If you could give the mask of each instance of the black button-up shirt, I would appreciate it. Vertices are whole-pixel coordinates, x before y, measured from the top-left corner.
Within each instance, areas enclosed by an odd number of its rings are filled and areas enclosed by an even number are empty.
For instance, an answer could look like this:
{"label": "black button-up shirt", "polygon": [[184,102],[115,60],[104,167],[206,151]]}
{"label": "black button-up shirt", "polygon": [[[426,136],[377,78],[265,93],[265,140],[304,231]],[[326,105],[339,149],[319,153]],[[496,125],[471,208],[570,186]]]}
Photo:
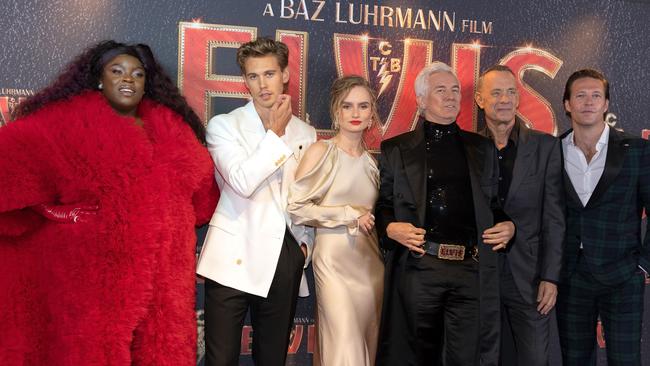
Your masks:
{"label": "black button-up shirt", "polygon": [[424,123],[425,132],[427,179],[427,196],[425,226],[426,232],[425,236],[426,240],[442,243],[455,243],[470,246],[476,245],[476,227],[470,176],[463,143],[459,134],[459,128],[455,122],[449,125],[440,125],[428,121]]}
{"label": "black button-up shirt", "polygon": [[[511,132],[506,145],[502,148],[497,150],[497,155],[499,167],[499,186],[498,195],[502,207],[506,206],[505,205],[508,193],[512,180],[513,171],[517,150],[517,144],[519,133],[519,127],[516,123],[511,131]],[[492,135],[490,130],[486,128],[487,132],[487,137],[494,141],[494,137]]]}

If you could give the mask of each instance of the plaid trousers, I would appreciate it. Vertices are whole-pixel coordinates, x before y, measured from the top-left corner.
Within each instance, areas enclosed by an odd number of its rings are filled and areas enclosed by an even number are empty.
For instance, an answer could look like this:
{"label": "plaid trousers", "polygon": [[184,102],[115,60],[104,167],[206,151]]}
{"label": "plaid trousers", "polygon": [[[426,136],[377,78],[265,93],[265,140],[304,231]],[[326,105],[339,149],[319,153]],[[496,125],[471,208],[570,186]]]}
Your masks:
{"label": "plaid trousers", "polygon": [[564,366],[596,366],[596,328],[599,315],[603,326],[608,366],[641,366],[640,344],[642,328],[643,306],[645,282],[643,273],[640,269],[632,276],[623,282],[613,287],[602,285],[591,276],[586,263],[580,257],[576,270],[567,278],[563,278],[559,284],[557,308],[556,308],[562,356]]}

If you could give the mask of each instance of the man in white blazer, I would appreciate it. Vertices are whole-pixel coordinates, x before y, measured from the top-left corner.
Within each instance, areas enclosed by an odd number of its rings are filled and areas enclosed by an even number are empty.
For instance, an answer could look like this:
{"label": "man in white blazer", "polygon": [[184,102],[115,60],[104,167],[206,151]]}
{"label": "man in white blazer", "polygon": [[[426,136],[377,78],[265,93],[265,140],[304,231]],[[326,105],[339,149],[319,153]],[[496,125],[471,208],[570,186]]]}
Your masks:
{"label": "man in white blazer", "polygon": [[264,37],[240,46],[237,52],[237,60],[252,98],[251,102],[226,114],[216,116],[210,120],[207,130],[207,143],[216,167],[215,177],[221,190],[221,198],[211,221],[198,263],[197,273],[205,278],[205,308],[206,366],[237,366],[241,346],[241,331],[246,313],[250,310],[254,335],[252,353],[256,365],[284,365],[299,291],[308,294],[303,269],[308,260],[313,242],[313,230],[292,224],[286,211],[288,186],[293,182],[296,167],[306,148],[317,139],[315,129],[291,114],[290,96],[283,94],[284,87],[289,79],[287,46]]}

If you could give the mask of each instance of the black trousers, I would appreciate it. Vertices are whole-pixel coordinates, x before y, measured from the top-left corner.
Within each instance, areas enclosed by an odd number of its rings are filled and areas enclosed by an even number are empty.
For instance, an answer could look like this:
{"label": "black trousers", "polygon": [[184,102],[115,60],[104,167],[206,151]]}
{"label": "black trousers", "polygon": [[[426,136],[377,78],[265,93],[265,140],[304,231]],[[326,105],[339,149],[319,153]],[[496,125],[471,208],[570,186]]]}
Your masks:
{"label": "black trousers", "polygon": [[479,331],[479,290],[478,263],[471,258],[460,261],[441,260],[428,254],[420,259],[409,257],[399,289],[401,298],[407,313],[409,325],[416,336],[415,344],[417,364],[421,366],[428,365],[465,366],[478,365]]}
{"label": "black trousers", "polygon": [[305,259],[303,252],[287,228],[273,281],[267,299],[224,286],[216,282],[206,279],[205,284],[205,304],[206,366],[237,366],[241,347],[241,333],[247,311],[250,310],[253,333],[252,356],[256,366],[284,366],[296,307],[296,302]]}
{"label": "black trousers", "polygon": [[508,260],[502,255],[499,259],[501,269],[500,280],[500,287],[502,318],[507,318],[510,328],[502,330],[511,332],[514,343],[515,355],[501,355],[509,360],[513,358],[517,360],[516,365],[535,366],[547,366],[549,361],[549,336],[550,314],[542,315],[537,310],[537,303],[530,303],[523,298],[515,284]]}

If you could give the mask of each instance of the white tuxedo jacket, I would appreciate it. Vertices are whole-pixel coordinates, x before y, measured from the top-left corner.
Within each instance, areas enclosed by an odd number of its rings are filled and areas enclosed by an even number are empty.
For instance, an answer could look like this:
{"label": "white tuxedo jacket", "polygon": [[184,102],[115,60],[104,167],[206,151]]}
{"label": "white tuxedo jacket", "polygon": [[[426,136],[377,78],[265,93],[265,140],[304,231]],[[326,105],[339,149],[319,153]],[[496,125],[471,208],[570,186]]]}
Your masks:
{"label": "white tuxedo jacket", "polygon": [[[220,200],[211,221],[197,265],[197,273],[220,284],[266,298],[276,269],[286,227],[290,228],[297,242],[306,244],[308,248],[308,264],[313,244],[313,229],[300,225],[293,225],[286,211],[288,188],[294,180],[295,171],[300,159],[310,144],[316,141],[316,130],[293,115],[286,129],[283,139],[270,131],[266,131],[253,103],[249,103],[227,114],[217,115],[210,120],[207,129],[207,145],[216,167],[215,176],[221,191]],[[308,291],[303,273],[300,296],[308,296]]]}

